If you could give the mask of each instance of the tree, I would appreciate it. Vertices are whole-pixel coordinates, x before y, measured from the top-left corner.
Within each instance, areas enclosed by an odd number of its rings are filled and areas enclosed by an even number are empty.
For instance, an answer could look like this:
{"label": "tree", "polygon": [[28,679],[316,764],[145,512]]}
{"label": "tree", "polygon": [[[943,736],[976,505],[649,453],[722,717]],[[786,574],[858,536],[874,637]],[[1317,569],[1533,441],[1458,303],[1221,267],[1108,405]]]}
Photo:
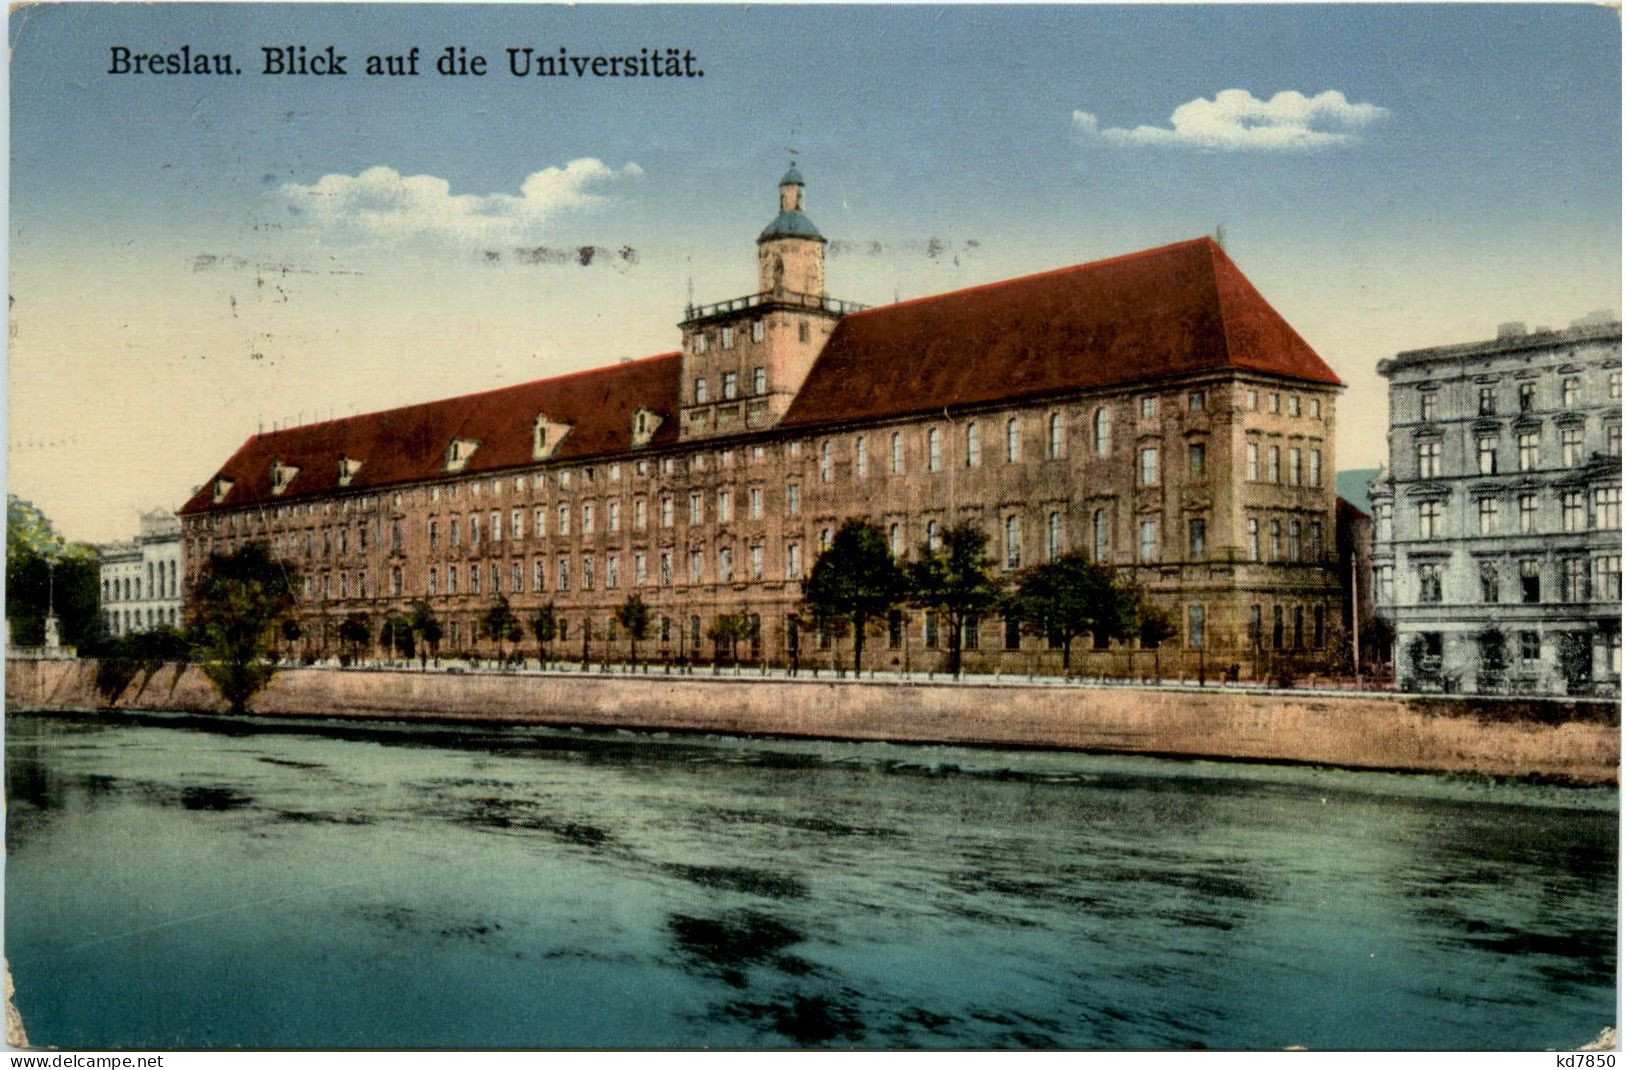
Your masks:
{"label": "tree", "polygon": [[279,631],[284,645],[283,660],[291,660],[290,648],[303,636],[303,630],[297,618],[289,615],[280,622]]}
{"label": "tree", "polygon": [[485,635],[497,643],[499,665],[504,659],[503,643],[508,640],[518,640],[521,635],[519,622],[512,612],[507,597],[497,593],[482,620],[482,629]]}
{"label": "tree", "polygon": [[373,635],[370,619],[366,614],[359,612],[352,612],[341,621],[337,629],[337,634],[348,659],[356,659],[358,648],[372,643]]}
{"label": "tree", "polygon": [[270,682],[276,667],[272,657],[273,625],[295,607],[298,571],[271,555],[264,543],[252,542],[229,554],[211,553],[192,585],[187,608],[187,619],[201,667],[235,714],[246,713],[247,701]]}
{"label": "tree", "polygon": [[1081,552],[1071,552],[1023,571],[1018,578],[1016,591],[1007,602],[1004,611],[1017,617],[1029,633],[1056,640],[1061,644],[1063,671],[1069,671],[1071,643],[1077,636],[1088,633],[1119,639],[1130,634],[1135,608],[1134,593],[1119,580],[1116,569],[1091,561]]}
{"label": "tree", "polygon": [[854,672],[861,675],[864,643],[869,620],[884,616],[901,601],[907,590],[906,577],[890,553],[885,535],[875,525],[863,520],[848,520],[836,533],[827,549],[820,553],[803,588],[803,601],[810,613],[821,621],[850,621],[854,638]]}
{"label": "tree", "polygon": [[706,635],[716,646],[719,656],[724,647],[728,648],[730,661],[737,660],[736,652],[738,641],[749,637],[751,628],[749,617],[745,613],[719,614],[708,629]]}
{"label": "tree", "polygon": [[949,670],[957,679],[961,670],[961,653],[964,620],[973,615],[979,616],[996,607],[1001,600],[1002,588],[987,553],[987,536],[973,522],[960,522],[942,532],[940,547],[934,550],[927,544],[920,547],[918,559],[907,568],[909,599],[914,605],[938,610],[946,616],[949,626]]}
{"label": "tree", "polygon": [[631,642],[632,663],[635,670],[638,662],[637,651],[637,643],[646,637],[648,630],[650,617],[649,610],[639,595],[634,593],[616,610],[614,618],[619,625],[626,630]]}
{"label": "tree", "polygon": [[1160,645],[1177,634],[1177,626],[1172,615],[1160,606],[1142,600],[1137,608],[1135,632],[1142,647],[1152,648],[1154,659],[1154,678],[1160,681]]}
{"label": "tree", "polygon": [[1589,690],[1592,676],[1592,637],[1589,631],[1565,631],[1558,634],[1557,649],[1557,664],[1568,694],[1572,695],[1583,694]]}
{"label": "tree", "polygon": [[413,629],[410,617],[397,611],[388,613],[380,630],[380,641],[385,644],[392,656],[402,655],[409,660],[413,654]]}
{"label": "tree", "polygon": [[557,615],[552,604],[548,602],[536,610],[532,615],[529,622],[532,631],[538,643],[539,659],[539,667],[546,668],[547,648],[557,635],[558,627]]}
{"label": "tree", "polygon": [[414,601],[409,619],[409,626],[429,652],[433,654],[438,662],[438,645],[442,637],[442,630],[432,608],[426,600]]}
{"label": "tree", "polygon": [[1491,690],[1501,687],[1509,661],[1509,650],[1506,632],[1493,622],[1488,624],[1477,634],[1479,669],[1477,683],[1478,691]]}
{"label": "tree", "polygon": [[59,620],[63,644],[88,650],[101,633],[99,553],[93,546],[66,542],[43,513],[26,500],[8,495],[8,519],[5,612],[10,624],[12,642],[25,647],[43,644],[45,618],[52,607]]}

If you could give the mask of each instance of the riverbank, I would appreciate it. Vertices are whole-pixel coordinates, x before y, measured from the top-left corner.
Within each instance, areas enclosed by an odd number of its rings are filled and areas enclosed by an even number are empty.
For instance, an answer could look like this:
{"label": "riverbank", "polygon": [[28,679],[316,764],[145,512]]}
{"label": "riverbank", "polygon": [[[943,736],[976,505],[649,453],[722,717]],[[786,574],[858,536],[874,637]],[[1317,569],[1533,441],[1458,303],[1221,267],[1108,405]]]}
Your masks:
{"label": "riverbank", "polygon": [[[258,715],[500,723],[770,735],[851,740],[1007,746],[1334,766],[1347,768],[1537,778],[1569,783],[1618,785],[1620,759],[1619,707],[1614,701],[1318,692],[1262,692],[1217,688],[1140,688],[1001,683],[968,687],[947,683],[562,673],[422,673],[409,670],[283,669],[250,706]],[[170,665],[128,673],[108,672],[93,661],[7,661],[7,709],[78,710],[115,709],[218,713],[224,706],[197,666]]]}

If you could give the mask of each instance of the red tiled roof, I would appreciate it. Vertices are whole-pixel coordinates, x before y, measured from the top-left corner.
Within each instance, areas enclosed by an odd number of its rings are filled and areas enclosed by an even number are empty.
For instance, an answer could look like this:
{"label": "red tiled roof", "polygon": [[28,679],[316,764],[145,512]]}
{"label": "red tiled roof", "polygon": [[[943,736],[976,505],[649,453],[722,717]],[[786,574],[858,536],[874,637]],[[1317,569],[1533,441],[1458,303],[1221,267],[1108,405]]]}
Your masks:
{"label": "red tiled roof", "polygon": [[[590,457],[629,450],[634,411],[644,407],[662,416],[650,447],[676,442],[680,354],[673,353],[489,391],[251,436],[181,510],[184,515],[212,508],[214,480],[223,477],[235,481],[221,508],[289,501],[339,490],[339,458],[362,462],[347,489],[362,490],[444,476],[445,452],[453,437],[481,442],[462,473],[477,474],[532,463],[531,432],[537,415],[574,426],[553,455],[561,459]],[[271,468],[276,460],[299,471],[281,495],[271,494]]]}
{"label": "red tiled roof", "polygon": [[1166,376],[1222,369],[1249,371],[1341,386],[1335,373],[1258,293],[1212,239],[1202,238],[1120,257],[854,313],[839,322],[783,421],[785,427],[889,417],[1020,397],[1062,393]]}

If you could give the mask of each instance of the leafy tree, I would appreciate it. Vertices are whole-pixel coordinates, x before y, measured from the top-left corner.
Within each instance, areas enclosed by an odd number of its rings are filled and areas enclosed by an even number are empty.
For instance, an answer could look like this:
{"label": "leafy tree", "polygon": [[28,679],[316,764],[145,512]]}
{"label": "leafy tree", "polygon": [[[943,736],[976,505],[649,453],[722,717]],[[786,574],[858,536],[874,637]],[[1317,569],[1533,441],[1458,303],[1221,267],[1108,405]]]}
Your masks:
{"label": "leafy tree", "polygon": [[946,617],[949,627],[949,669],[956,679],[960,675],[964,621],[971,616],[980,616],[997,607],[1001,600],[1002,588],[987,551],[988,536],[972,522],[961,522],[943,530],[940,549],[932,550],[927,543],[920,548],[918,559],[907,567],[909,601],[918,606],[935,609]]}
{"label": "leafy tree", "polygon": [[1177,626],[1174,617],[1168,611],[1157,605],[1141,600],[1136,611],[1135,633],[1141,645],[1152,650],[1154,658],[1154,678],[1160,681],[1160,645],[1177,635]]}
{"label": "leafy tree", "polygon": [[532,615],[529,622],[533,634],[538,642],[539,660],[540,667],[545,668],[547,659],[547,650],[550,643],[556,638],[558,630],[558,621],[554,607],[550,602],[538,608]]}
{"label": "leafy tree", "polygon": [[276,666],[272,657],[273,625],[295,607],[298,572],[285,563],[272,557],[264,543],[248,543],[231,554],[212,553],[192,584],[187,607],[187,619],[201,667],[235,714],[245,713],[248,700],[270,682]]}
{"label": "leafy tree", "polygon": [[1506,633],[1497,624],[1489,623],[1477,635],[1479,662],[1478,686],[1480,690],[1492,689],[1500,686],[1509,663],[1509,646]]}
{"label": "leafy tree", "polygon": [[290,648],[301,639],[304,633],[299,621],[294,616],[287,616],[280,622],[279,631],[285,645],[283,655],[284,660],[288,660],[290,656]]}
{"label": "leafy tree", "polygon": [[752,632],[749,618],[745,613],[719,614],[707,630],[706,636],[716,645],[719,655],[724,647],[728,649],[730,661],[737,661],[737,645],[740,640],[748,638]]}
{"label": "leafy tree", "polygon": [[411,629],[417,636],[426,650],[438,659],[438,645],[442,637],[442,628],[431,606],[427,601],[420,599],[413,603],[408,622]]}
{"label": "leafy tree", "polygon": [[371,622],[366,614],[359,612],[352,612],[341,621],[337,629],[337,636],[351,659],[357,658],[357,649],[371,644],[373,637]]}
{"label": "leafy tree", "polygon": [[835,534],[829,547],[819,555],[803,588],[803,600],[809,612],[820,621],[850,621],[854,638],[854,672],[861,675],[864,642],[870,620],[886,616],[903,598],[907,590],[907,578],[890,553],[886,537],[875,525],[863,520],[848,520]]}
{"label": "leafy tree", "polygon": [[14,644],[32,646],[43,644],[46,613],[53,607],[59,620],[62,640],[68,646],[89,650],[101,633],[99,556],[94,546],[66,542],[40,510],[24,499],[8,495],[8,520],[5,610]]}
{"label": "leafy tree", "polygon": [[639,595],[634,593],[616,610],[614,618],[619,625],[626,630],[631,642],[632,662],[635,670],[638,662],[637,649],[638,642],[646,637],[649,628],[650,616],[649,610]]}
{"label": "leafy tree", "polygon": [[498,662],[502,662],[504,656],[503,643],[509,640],[517,641],[521,636],[520,623],[512,612],[510,604],[505,596],[497,593],[482,620],[481,625],[485,635],[495,641],[498,647]]}
{"label": "leafy tree", "polygon": [[410,660],[414,652],[413,630],[411,619],[408,615],[398,612],[391,612],[386,617],[380,631],[380,639],[387,647],[393,656],[399,654]]}
{"label": "leafy tree", "polygon": [[1559,634],[1557,644],[1557,664],[1568,694],[1583,694],[1589,690],[1592,676],[1592,633],[1585,631],[1566,631]]}
{"label": "leafy tree", "polygon": [[1136,606],[1133,592],[1120,581],[1116,569],[1090,560],[1081,552],[1071,552],[1025,570],[1018,579],[1017,588],[1005,607],[1006,613],[1015,615],[1029,633],[1058,640],[1062,647],[1063,672],[1069,670],[1071,643],[1077,636],[1089,633],[1121,639],[1130,634]]}

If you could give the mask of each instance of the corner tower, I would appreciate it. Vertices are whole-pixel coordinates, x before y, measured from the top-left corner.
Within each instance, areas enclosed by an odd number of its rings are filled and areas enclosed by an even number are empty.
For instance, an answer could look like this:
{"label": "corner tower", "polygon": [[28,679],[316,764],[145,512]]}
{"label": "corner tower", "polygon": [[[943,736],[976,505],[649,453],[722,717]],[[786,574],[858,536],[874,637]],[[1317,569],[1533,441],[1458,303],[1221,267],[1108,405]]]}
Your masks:
{"label": "corner tower", "polygon": [[779,184],[779,212],[757,238],[758,287],[755,293],[714,304],[688,307],[681,328],[683,336],[680,437],[694,439],[773,427],[784,415],[838,319],[865,306],[833,299],[825,294],[824,265],[826,240],[802,210],[804,181],[793,163]]}

